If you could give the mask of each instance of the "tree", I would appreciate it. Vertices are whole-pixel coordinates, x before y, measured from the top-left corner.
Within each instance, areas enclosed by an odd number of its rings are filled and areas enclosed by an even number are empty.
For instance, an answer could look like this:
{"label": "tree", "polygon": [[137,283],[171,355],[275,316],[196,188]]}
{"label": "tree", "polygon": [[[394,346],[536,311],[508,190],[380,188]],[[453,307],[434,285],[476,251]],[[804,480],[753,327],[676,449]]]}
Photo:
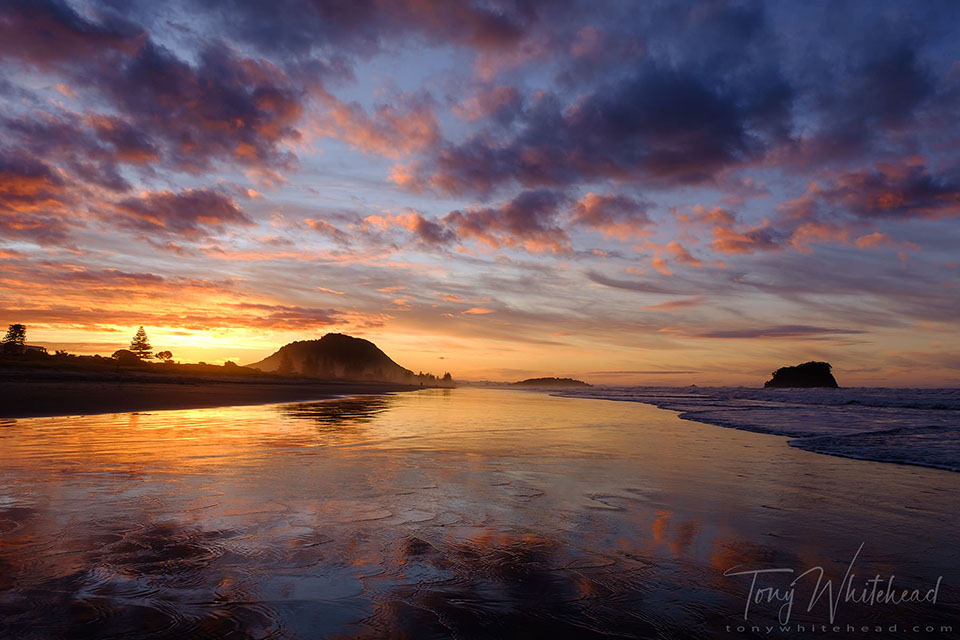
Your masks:
{"label": "tree", "polygon": [[142,325],[132,340],[130,344],[129,350],[133,352],[140,360],[145,360],[152,357],[152,348],[150,344],[146,333]]}
{"label": "tree", "polygon": [[116,351],[112,354],[112,358],[116,361],[118,365],[128,366],[140,364],[141,360],[136,354],[129,350],[125,349],[121,349]]}
{"label": "tree", "polygon": [[154,357],[166,363],[171,362],[173,355],[171,351],[167,350],[163,351],[160,351],[156,353]]}
{"label": "tree", "polygon": [[289,375],[295,373],[295,369],[289,351],[284,351],[281,357],[281,361],[277,371],[280,375]]}
{"label": "tree", "polygon": [[9,325],[7,332],[2,341],[2,351],[3,355],[19,355],[23,353],[24,349],[26,333],[26,326],[18,323]]}

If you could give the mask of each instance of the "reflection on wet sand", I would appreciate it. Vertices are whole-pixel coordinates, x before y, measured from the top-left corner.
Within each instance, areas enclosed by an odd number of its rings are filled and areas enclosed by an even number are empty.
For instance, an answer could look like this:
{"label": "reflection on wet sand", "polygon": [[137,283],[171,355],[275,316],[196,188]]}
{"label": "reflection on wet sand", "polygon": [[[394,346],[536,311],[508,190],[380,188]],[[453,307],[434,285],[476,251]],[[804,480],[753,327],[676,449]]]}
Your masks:
{"label": "reflection on wet sand", "polygon": [[282,405],[278,408],[281,414],[288,417],[310,420],[325,428],[335,429],[346,426],[351,426],[370,422],[379,414],[389,409],[392,396],[360,396],[348,398],[317,402]]}
{"label": "reflection on wet sand", "polygon": [[[455,390],[290,405],[15,421],[0,428],[6,459],[0,471],[0,638],[38,638],[595,637],[714,637],[742,619],[746,582],[722,575],[730,566],[807,568],[819,564],[839,574],[859,544],[866,541],[862,569],[922,585],[944,574],[943,602],[957,603],[958,570],[952,557],[952,502],[960,474],[825,457],[782,446],[782,439],[681,421],[672,414],[642,405],[550,397],[513,391]],[[918,605],[880,611],[849,607],[842,621],[959,620],[956,604],[931,609]],[[756,607],[761,620],[775,619],[776,607]],[[823,621],[822,611],[798,615],[798,620]]]}

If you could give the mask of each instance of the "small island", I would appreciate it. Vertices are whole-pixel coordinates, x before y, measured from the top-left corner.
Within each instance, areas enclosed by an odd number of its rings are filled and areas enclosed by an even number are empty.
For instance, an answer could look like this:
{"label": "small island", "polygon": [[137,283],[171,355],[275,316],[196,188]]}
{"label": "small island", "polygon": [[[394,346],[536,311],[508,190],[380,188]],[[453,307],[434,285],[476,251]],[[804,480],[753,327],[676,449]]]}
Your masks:
{"label": "small island", "polygon": [[533,378],[511,383],[511,386],[529,387],[550,388],[585,387],[590,387],[591,385],[582,381],[570,378],[544,377],[539,378]]}
{"label": "small island", "polygon": [[764,388],[839,388],[838,384],[831,372],[832,367],[828,362],[810,361],[794,366],[781,367],[774,372],[771,379],[764,384]]}

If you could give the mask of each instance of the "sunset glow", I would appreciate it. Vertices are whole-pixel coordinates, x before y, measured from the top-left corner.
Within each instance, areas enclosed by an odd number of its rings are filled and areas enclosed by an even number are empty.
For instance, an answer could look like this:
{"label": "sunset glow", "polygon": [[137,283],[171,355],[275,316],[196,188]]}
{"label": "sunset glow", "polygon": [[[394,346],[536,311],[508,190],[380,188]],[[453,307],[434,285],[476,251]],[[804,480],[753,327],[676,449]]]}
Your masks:
{"label": "sunset glow", "polygon": [[609,3],[492,1],[378,0],[338,3],[179,0],[161,8],[147,1],[13,0],[0,9],[0,321],[27,325],[27,343],[79,354],[111,354],[143,324],[153,344],[183,362],[256,362],[286,343],[338,331],[370,339],[404,367],[471,380],[514,380],[532,376],[571,376],[593,383],[678,385],[759,384],[779,365],[828,360],[845,386],[952,386],[959,379],[960,247],[960,17],[950,3],[871,3],[869,12],[840,3]]}

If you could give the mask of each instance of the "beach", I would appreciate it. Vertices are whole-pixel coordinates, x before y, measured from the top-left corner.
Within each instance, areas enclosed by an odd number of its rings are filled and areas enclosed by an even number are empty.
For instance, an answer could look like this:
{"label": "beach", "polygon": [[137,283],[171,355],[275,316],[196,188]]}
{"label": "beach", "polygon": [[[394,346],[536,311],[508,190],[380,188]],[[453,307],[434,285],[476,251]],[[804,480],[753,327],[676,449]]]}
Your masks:
{"label": "beach", "polygon": [[0,370],[0,418],[82,415],[143,411],[186,409],[317,400],[360,394],[377,394],[411,390],[419,387],[389,383],[354,381],[326,381],[293,377],[242,375],[195,375],[118,369],[114,372],[40,371],[18,368]]}
{"label": "beach", "polygon": [[[812,625],[896,626],[904,637],[948,637],[940,626],[960,626],[954,511],[960,475],[949,471],[827,456],[786,445],[788,438],[681,420],[676,413],[640,403],[557,397],[525,391],[460,388],[290,404],[3,421],[5,464],[0,474],[0,638],[318,638],[524,638],[529,637],[630,638],[809,637]],[[800,573],[820,566],[838,590],[852,565],[857,588],[868,578],[894,576],[898,587],[937,592],[937,602],[865,603],[841,600],[832,613],[824,598],[807,610],[815,578],[800,579],[784,631],[779,625],[784,602],[752,602],[750,571],[772,569]],[[787,586],[787,575],[772,574],[757,586]],[[907,627],[930,624],[936,632],[911,632]]]}

